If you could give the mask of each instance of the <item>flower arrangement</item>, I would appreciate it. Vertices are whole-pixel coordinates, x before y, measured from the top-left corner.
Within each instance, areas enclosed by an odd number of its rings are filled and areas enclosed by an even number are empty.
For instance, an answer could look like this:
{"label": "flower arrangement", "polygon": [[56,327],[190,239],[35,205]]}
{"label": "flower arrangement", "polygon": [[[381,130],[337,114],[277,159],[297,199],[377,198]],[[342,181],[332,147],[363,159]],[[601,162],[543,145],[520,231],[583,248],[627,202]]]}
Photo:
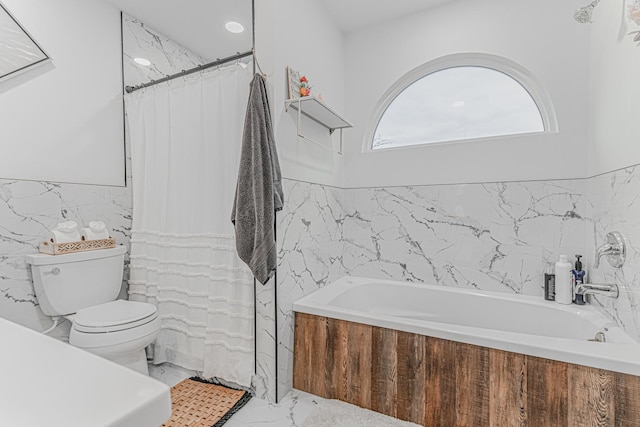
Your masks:
{"label": "flower arrangement", "polygon": [[309,96],[311,91],[311,87],[308,82],[308,79],[304,76],[300,76],[300,81],[299,92],[301,97]]}
{"label": "flower arrangement", "polygon": [[634,22],[636,25],[640,25],[640,0],[631,0],[627,6],[627,16],[629,20],[630,21]]}
{"label": "flower arrangement", "polygon": [[[630,22],[634,23],[640,27],[640,0],[628,0],[627,7],[627,17]],[[635,35],[633,39],[638,45],[640,48],[640,30],[639,30],[629,32],[629,35]]]}

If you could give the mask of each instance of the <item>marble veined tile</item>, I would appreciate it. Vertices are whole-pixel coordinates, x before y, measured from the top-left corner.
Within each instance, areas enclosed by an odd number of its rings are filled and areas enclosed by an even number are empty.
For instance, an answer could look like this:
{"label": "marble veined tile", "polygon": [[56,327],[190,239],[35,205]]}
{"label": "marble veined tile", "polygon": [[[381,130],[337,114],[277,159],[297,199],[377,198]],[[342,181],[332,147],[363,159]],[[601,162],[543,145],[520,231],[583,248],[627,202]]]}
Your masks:
{"label": "marble veined tile", "polygon": [[278,270],[278,312],[277,317],[278,349],[278,397],[282,398],[291,388],[293,359],[293,333],[294,325],[292,307],[294,301],[307,294],[326,285],[344,274],[342,263],[342,232],[344,220],[343,191],[336,188],[287,180],[283,181],[285,201],[283,210],[278,213],[277,227],[279,257]]}
{"label": "marble veined tile", "polygon": [[[592,301],[597,304],[635,339],[640,340],[640,223],[640,168],[636,166],[600,176],[590,179],[587,185],[588,203],[591,219],[586,233],[585,269],[589,283],[614,283],[619,286],[620,294],[616,300],[604,297],[593,298]],[[616,230],[625,236],[627,253],[625,264],[620,268],[614,268],[603,258],[598,269],[593,268],[594,256],[598,247],[606,242],[606,233]]]}
{"label": "marble veined tile", "polygon": [[[119,244],[128,244],[131,225],[131,196],[129,188],[30,181],[0,180],[0,311],[3,317],[32,329],[41,331],[49,328],[52,323],[51,318],[43,314],[39,307],[32,282],[31,273],[25,261],[24,255],[38,252],[39,242],[45,239],[48,231],[56,226],[59,221],[74,220],[81,225],[93,220],[102,220],[110,227],[113,236]],[[68,339],[69,323],[64,322],[50,334],[62,339]],[[126,271],[123,286],[126,286]]]}
{"label": "marble veined tile", "polygon": [[225,427],[298,427],[303,426],[305,420],[310,414],[317,404],[325,399],[303,392],[294,390],[287,393],[279,404],[276,404],[255,398],[250,400],[242,409],[230,418],[225,425]]}
{"label": "marble veined tile", "polygon": [[[124,73],[125,85],[133,86],[162,78],[166,76],[190,69],[208,62],[203,58],[163,35],[131,16],[123,13],[123,31]],[[152,64],[145,66],[134,62],[134,58],[141,58],[149,60]]]}

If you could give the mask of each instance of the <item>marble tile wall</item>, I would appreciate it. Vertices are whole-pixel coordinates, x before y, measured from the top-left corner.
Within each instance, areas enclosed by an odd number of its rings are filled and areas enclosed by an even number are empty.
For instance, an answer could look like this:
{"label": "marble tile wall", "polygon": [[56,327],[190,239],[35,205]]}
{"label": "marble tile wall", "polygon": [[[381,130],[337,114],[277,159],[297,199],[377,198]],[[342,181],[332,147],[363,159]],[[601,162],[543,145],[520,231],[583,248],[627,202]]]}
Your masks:
{"label": "marble tile wall", "polygon": [[[123,57],[125,85],[133,86],[154,80],[206,63],[205,59],[194,53],[149,27],[132,16],[123,13]],[[151,66],[144,66],[134,62],[134,58],[144,58],[151,62]]]}
{"label": "marble tile wall", "polygon": [[538,295],[542,294],[542,277],[547,261],[555,262],[561,252],[572,256],[583,251],[585,218],[584,181],[543,181],[529,182],[360,189],[346,190],[347,217],[344,226],[345,245],[344,260],[345,270],[352,275],[396,279],[465,288]]}
{"label": "marble tile wall", "polygon": [[[589,256],[584,268],[590,283],[617,283],[621,293],[616,300],[603,297],[597,298],[592,301],[600,306],[624,329],[633,337],[640,341],[640,219],[640,165],[588,179],[587,184],[587,209],[590,220],[587,225],[585,254]],[[612,268],[603,257],[598,269],[593,269],[593,258],[597,247],[604,243],[606,234],[612,231],[618,231],[626,237],[627,259],[622,268]]]}
{"label": "marble tile wall", "polygon": [[[38,244],[57,223],[66,220],[74,220],[81,224],[86,224],[92,220],[103,220],[111,229],[118,244],[128,244],[131,225],[131,196],[129,188],[27,181],[0,180],[0,316],[33,329],[42,331],[52,326],[51,318],[43,314],[36,299],[30,272],[24,260],[25,254],[37,252]],[[68,322],[64,322],[50,334],[61,339],[67,339],[70,326]]]}
{"label": "marble tile wall", "polygon": [[293,302],[303,296],[326,285],[345,274],[343,263],[344,243],[343,234],[346,211],[344,207],[344,190],[337,188],[284,179],[283,184],[285,199],[284,207],[277,217],[277,236],[279,253],[277,298],[278,386],[277,396],[280,400],[291,388],[293,365],[293,330],[294,326],[292,307]]}

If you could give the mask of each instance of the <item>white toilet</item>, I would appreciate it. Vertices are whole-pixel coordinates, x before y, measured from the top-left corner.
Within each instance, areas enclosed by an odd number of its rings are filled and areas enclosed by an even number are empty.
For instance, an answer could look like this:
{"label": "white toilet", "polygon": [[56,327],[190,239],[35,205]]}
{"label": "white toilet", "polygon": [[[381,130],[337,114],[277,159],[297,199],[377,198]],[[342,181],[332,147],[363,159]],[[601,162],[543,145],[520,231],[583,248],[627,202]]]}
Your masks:
{"label": "white toilet", "polygon": [[31,267],[36,295],[42,311],[49,316],[63,316],[73,322],[69,338],[70,344],[148,375],[145,349],[158,335],[160,324],[156,306],[146,303],[121,300],[116,300],[122,285],[125,246],[119,246],[114,248],[58,255],[34,254],[26,256],[26,261]]}

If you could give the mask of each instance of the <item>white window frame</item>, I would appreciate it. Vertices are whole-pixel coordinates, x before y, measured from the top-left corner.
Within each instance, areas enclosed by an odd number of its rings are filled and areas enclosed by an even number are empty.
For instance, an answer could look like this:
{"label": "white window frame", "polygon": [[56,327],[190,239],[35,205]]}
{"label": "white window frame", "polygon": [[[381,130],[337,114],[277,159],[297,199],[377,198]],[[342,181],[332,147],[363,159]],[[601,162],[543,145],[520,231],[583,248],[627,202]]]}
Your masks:
{"label": "white window frame", "polygon": [[512,134],[428,143],[394,147],[372,149],[376,130],[389,105],[407,88],[419,80],[435,72],[457,67],[481,67],[491,69],[511,77],[527,91],[535,103],[539,111],[543,122],[544,130],[534,134],[555,133],[559,131],[557,118],[551,97],[539,80],[528,70],[514,61],[500,56],[483,53],[459,53],[441,57],[421,65],[408,72],[398,80],[385,92],[376,105],[364,135],[363,152],[381,152],[389,150],[407,149],[463,142],[476,142],[484,140],[494,140],[498,138],[524,136],[532,133]]}

